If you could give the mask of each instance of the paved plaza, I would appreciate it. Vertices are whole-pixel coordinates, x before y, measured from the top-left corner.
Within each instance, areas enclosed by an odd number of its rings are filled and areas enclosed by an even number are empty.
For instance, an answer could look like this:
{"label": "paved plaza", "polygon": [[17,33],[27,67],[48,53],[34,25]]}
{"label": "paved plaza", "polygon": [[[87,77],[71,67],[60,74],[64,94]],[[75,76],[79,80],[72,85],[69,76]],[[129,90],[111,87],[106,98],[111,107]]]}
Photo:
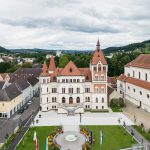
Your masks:
{"label": "paved plaza", "polygon": [[[77,114],[74,116],[67,116],[67,114],[57,114],[57,112],[53,111],[46,112],[42,112],[40,111],[37,115],[34,120],[34,125],[32,126],[47,126],[70,125],[117,125],[119,124],[118,119],[122,120],[121,121],[121,123],[122,125],[124,121],[126,125],[133,125],[135,124],[122,113],[94,113],[86,112],[83,114],[82,115],[81,124],[80,121],[80,116],[81,115]],[[38,116],[41,115],[41,118]],[[38,119],[38,123],[37,121]]]}
{"label": "paved plaza", "polygon": [[143,123],[145,128],[149,129],[150,127],[150,113],[146,112],[142,109],[137,108],[137,106],[132,103],[128,101],[126,101],[126,107],[124,109],[123,113],[128,116],[131,120],[135,121],[136,118],[136,124],[141,125],[139,124]]}

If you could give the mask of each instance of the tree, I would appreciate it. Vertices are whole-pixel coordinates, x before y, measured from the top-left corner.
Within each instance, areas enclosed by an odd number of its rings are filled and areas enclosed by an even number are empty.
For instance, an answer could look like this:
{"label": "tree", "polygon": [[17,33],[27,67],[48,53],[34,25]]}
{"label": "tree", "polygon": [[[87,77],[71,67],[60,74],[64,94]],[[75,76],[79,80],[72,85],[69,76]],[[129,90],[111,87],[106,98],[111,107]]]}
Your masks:
{"label": "tree", "polygon": [[68,57],[65,53],[60,59],[59,66],[60,68],[64,68],[66,66],[69,61]]}

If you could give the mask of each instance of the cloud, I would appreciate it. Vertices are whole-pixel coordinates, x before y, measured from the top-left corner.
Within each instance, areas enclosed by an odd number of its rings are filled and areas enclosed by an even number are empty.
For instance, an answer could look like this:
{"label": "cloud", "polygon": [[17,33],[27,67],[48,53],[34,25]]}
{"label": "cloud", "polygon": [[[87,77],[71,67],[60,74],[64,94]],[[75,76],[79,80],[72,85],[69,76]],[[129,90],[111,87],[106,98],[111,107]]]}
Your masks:
{"label": "cloud", "polygon": [[94,1],[88,0],[68,0],[70,1],[62,0],[56,0],[58,1],[50,0],[0,0],[0,40],[0,44],[9,48],[32,48],[37,47],[41,48],[70,49],[94,49],[97,38],[99,36],[102,44],[102,48],[110,46],[114,46],[127,44],[132,42],[136,42],[148,39],[150,38],[150,32],[149,28],[150,20],[150,8],[149,10],[150,0],[114,0],[92,0]]}

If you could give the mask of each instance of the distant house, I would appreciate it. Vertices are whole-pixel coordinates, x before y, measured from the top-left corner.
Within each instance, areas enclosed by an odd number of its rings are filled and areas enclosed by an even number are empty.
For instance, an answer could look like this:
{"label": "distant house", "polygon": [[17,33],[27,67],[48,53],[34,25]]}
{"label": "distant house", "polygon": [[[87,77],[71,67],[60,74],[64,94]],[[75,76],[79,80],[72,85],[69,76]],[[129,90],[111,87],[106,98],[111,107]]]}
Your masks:
{"label": "distant house", "polygon": [[4,89],[0,90],[0,118],[10,118],[21,106],[21,91],[18,89],[16,84],[14,83]]}
{"label": "distant house", "polygon": [[52,58],[50,57],[54,55],[48,54],[47,54],[46,57],[46,59]]}
{"label": "distant house", "polygon": [[11,77],[12,73],[0,73],[0,81],[8,81],[8,83]]}
{"label": "distant house", "polygon": [[56,56],[60,57],[62,55],[62,51],[61,50],[57,50],[56,52]]}
{"label": "distant house", "polygon": [[[39,93],[39,81],[36,77],[32,76],[26,78],[22,78],[24,77],[16,79],[14,82],[4,88],[1,89],[0,92],[0,118],[9,118],[19,109],[26,103],[34,96]],[[4,85],[4,83],[1,84],[1,81],[0,83],[0,87],[2,84],[2,88]]]}
{"label": "distant house", "polygon": [[0,58],[0,63],[3,62],[4,62],[4,60],[1,56]]}
{"label": "distant house", "polygon": [[37,59],[34,58],[22,58],[25,63],[32,63]]}
{"label": "distant house", "polygon": [[38,95],[39,91],[39,79],[38,79],[41,73],[41,68],[20,68],[17,70],[12,74],[5,73],[1,74],[0,75],[0,118],[9,118],[19,109],[24,106],[24,104],[28,102],[32,97]]}
{"label": "distant house", "polygon": [[17,76],[17,78],[21,76],[36,76],[34,77],[39,78],[40,75],[42,71],[42,68],[20,68],[16,70],[13,74],[12,78],[16,78]]}

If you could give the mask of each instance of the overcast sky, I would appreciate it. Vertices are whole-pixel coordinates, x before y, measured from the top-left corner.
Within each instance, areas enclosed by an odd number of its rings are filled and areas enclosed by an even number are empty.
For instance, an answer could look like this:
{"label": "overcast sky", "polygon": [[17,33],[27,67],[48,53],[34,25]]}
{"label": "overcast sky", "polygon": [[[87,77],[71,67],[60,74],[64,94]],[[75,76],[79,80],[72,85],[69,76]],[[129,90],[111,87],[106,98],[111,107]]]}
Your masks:
{"label": "overcast sky", "polygon": [[101,47],[104,48],[111,46],[118,46],[150,39],[150,0],[0,0],[0,45],[9,48],[36,48],[59,49],[95,49],[95,45],[98,37],[99,37],[101,43]]}

